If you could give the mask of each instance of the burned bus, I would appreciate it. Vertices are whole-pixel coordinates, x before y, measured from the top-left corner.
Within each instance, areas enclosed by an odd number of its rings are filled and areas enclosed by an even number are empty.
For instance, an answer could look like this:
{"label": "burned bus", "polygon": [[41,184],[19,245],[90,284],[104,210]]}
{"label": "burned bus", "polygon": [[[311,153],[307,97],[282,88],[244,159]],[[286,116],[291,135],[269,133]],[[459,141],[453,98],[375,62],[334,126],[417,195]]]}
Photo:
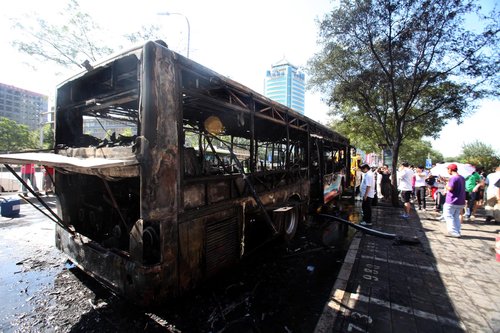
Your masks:
{"label": "burned bus", "polygon": [[0,161],[6,165],[31,162],[55,168],[55,192],[58,199],[58,211],[50,213],[56,223],[56,246],[84,271],[114,291],[141,305],[154,304],[193,288],[225,268],[236,263],[266,239],[280,237],[290,240],[307,214],[339,196],[349,177],[349,140],[334,131],[219,74],[170,50],[161,43],[150,42],[95,66],[61,84],[57,89],[55,123],[55,145],[52,153],[24,153],[0,156]]}

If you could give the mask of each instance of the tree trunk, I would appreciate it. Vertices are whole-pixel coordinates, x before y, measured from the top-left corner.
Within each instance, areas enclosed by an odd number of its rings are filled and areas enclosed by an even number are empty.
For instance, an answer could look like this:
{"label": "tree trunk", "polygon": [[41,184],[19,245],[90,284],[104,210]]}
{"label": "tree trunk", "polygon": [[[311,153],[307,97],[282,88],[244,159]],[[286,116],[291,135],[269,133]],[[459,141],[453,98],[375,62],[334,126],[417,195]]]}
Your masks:
{"label": "tree trunk", "polygon": [[393,154],[392,166],[391,175],[392,173],[391,182],[391,187],[392,189],[391,194],[391,198],[393,207],[398,207],[399,205],[399,197],[397,181],[398,160],[399,150],[400,145],[397,141],[392,147],[392,156]]}

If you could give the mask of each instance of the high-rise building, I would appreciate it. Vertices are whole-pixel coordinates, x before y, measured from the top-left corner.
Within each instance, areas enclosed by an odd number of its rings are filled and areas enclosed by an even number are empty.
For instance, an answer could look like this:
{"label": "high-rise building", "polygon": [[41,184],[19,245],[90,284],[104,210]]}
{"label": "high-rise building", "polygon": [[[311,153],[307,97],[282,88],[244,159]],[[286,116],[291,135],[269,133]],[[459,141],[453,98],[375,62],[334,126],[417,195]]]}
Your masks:
{"label": "high-rise building", "polygon": [[0,117],[5,117],[15,121],[20,124],[27,125],[32,130],[40,128],[41,124],[46,122],[46,120],[41,118],[48,114],[48,96],[26,90],[16,87],[0,83]]}
{"label": "high-rise building", "polygon": [[271,69],[267,71],[265,81],[265,96],[273,100],[289,107],[295,111],[304,114],[305,96],[305,74],[296,67],[291,64],[284,58],[272,66]]}

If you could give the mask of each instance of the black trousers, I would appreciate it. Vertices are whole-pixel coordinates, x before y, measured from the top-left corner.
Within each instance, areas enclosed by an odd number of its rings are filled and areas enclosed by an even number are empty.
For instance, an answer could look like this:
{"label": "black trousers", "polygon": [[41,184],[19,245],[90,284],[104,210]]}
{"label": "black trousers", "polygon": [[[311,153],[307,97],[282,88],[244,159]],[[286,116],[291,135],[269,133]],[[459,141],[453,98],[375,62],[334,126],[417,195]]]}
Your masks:
{"label": "black trousers", "polygon": [[420,186],[422,187],[416,187],[415,190],[419,208],[422,207],[422,203],[425,210],[426,206],[426,187],[424,186]]}
{"label": "black trousers", "polygon": [[372,222],[372,202],[373,198],[367,197],[365,201],[364,199],[362,202],[362,207],[363,221],[370,223]]}
{"label": "black trousers", "polygon": [[439,191],[437,191],[436,194],[436,209],[442,211],[443,206],[445,202],[446,197]]}
{"label": "black trousers", "polygon": [[476,202],[476,200],[478,196],[478,192],[469,192],[469,199],[467,202],[467,208],[469,209],[469,213],[468,217],[470,217],[473,213],[473,209]]}

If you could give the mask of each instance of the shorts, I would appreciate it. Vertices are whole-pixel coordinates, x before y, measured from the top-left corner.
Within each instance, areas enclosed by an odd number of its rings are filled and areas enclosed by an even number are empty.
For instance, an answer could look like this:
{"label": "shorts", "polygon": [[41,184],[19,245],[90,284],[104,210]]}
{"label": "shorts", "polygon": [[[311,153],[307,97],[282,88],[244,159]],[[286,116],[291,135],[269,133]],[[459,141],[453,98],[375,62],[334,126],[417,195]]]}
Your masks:
{"label": "shorts", "polygon": [[481,190],[477,192],[476,197],[476,201],[480,201],[483,200],[484,196],[484,192]]}
{"label": "shorts", "polygon": [[410,201],[410,199],[412,191],[402,191],[401,193],[402,201],[405,203],[409,203]]}
{"label": "shorts", "polygon": [[480,192],[466,192],[466,200],[469,201],[480,201],[482,198],[482,196]]}

